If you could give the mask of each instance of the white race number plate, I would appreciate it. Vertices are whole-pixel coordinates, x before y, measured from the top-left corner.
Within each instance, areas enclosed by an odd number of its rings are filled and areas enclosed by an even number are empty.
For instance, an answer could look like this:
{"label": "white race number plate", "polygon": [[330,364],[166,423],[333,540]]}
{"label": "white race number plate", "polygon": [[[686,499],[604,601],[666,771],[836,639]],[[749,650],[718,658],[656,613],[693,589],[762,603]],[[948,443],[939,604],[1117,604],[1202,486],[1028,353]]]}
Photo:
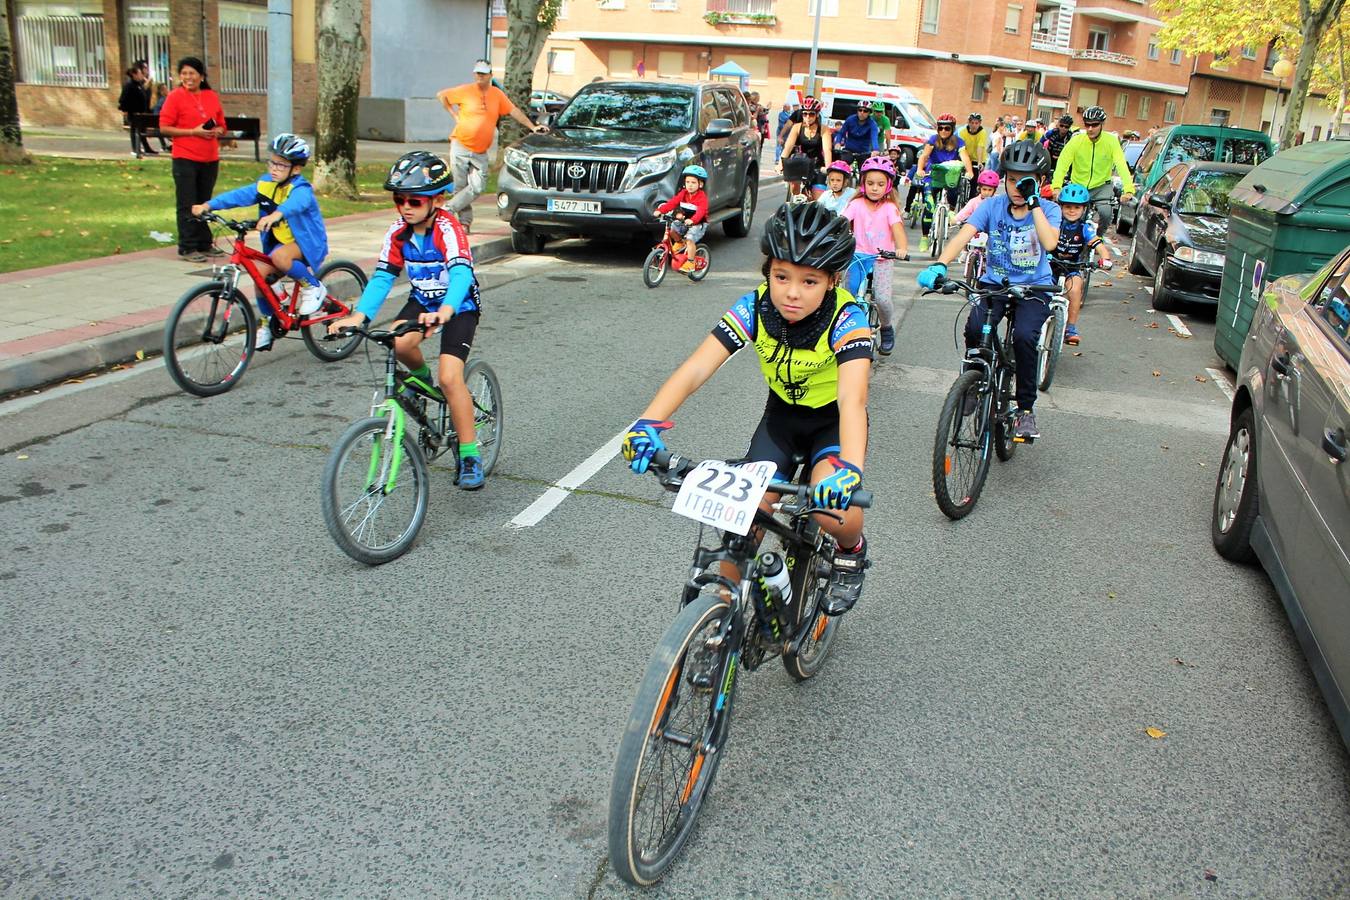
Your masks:
{"label": "white race number plate", "polygon": [[776,472],[773,462],[763,461],[734,465],[710,460],[703,462],[685,477],[677,496],[672,511],[677,514],[721,529],[743,535],[747,534],[753,522],[755,512]]}
{"label": "white race number plate", "polygon": [[578,200],[567,198],[555,198],[549,197],[547,201],[547,210],[551,212],[562,212],[596,214],[601,213],[601,205],[599,201]]}

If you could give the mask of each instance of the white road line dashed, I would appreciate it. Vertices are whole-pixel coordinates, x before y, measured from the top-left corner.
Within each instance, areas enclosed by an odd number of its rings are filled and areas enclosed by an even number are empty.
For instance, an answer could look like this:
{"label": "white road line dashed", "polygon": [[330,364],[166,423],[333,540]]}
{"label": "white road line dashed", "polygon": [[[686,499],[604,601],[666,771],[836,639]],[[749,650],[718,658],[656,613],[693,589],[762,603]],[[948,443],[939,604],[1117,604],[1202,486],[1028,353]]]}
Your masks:
{"label": "white road line dashed", "polygon": [[1173,314],[1167,314],[1167,318],[1171,323],[1176,332],[1183,337],[1188,338],[1193,336],[1190,331],[1180,318]]}
{"label": "white road line dashed", "polygon": [[1146,285],[1144,289],[1151,297],[1153,294],[1153,290],[1152,286]]}
{"label": "white road line dashed", "polygon": [[624,437],[624,432],[620,432],[594,453],[557,482],[527,508],[517,515],[507,524],[507,528],[522,529],[535,525],[562,503],[572,492],[591,478],[618,453]]}
{"label": "white road line dashed", "polygon": [[1205,370],[1213,382],[1225,395],[1231,402],[1236,394],[1233,386],[1226,374],[1214,368],[1207,368]]}

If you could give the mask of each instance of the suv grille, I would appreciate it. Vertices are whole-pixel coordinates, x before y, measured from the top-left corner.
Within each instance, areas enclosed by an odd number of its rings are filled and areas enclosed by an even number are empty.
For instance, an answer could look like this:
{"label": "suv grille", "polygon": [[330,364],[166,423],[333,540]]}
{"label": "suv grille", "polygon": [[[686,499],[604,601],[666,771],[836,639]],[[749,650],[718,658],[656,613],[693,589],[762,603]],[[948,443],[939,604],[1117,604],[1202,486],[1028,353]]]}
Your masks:
{"label": "suv grille", "polygon": [[623,161],[550,159],[535,158],[531,160],[532,177],[539,189],[594,193],[598,192],[613,193],[618,191],[629,164]]}

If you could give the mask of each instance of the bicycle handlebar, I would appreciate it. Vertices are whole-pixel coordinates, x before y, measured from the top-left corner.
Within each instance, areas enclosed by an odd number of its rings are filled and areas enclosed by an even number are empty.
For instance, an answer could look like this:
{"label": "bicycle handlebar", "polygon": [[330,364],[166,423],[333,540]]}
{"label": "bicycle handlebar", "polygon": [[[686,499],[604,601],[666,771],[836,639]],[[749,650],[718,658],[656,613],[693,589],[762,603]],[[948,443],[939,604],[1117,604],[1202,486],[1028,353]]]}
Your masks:
{"label": "bicycle handlebar", "polygon": [[1025,299],[1028,293],[1043,292],[1056,293],[1060,291],[1058,284],[1044,285],[1013,285],[1005,276],[1000,286],[989,288],[939,276],[935,283],[935,289],[923,291],[924,295],[939,293],[948,295],[961,292],[966,294],[969,302],[976,302],[983,297],[1004,295],[1017,300]]}
{"label": "bicycle handlebar", "polygon": [[217,223],[233,231],[242,236],[255,229],[258,219],[232,220],[208,210],[197,218],[204,221]]}
{"label": "bicycle handlebar", "polygon": [[401,325],[394,329],[387,330],[379,329],[370,329],[364,326],[345,326],[332,333],[326,333],[321,340],[328,341],[334,341],[349,337],[354,334],[359,334],[367,339],[386,346],[390,344],[397,338],[415,331],[424,331],[425,327],[415,320],[407,320]]}
{"label": "bicycle handlebar", "polygon": [[[648,469],[659,476],[682,478],[698,466],[700,462],[667,450],[660,450],[654,454]],[[794,495],[801,501],[810,501],[812,493],[812,486],[781,481],[774,479],[768,486],[768,492],[784,495]],[[874,495],[870,490],[855,490],[850,497],[849,507],[868,508],[873,505]],[[811,507],[804,511],[824,510],[830,512],[839,512],[825,507]]]}

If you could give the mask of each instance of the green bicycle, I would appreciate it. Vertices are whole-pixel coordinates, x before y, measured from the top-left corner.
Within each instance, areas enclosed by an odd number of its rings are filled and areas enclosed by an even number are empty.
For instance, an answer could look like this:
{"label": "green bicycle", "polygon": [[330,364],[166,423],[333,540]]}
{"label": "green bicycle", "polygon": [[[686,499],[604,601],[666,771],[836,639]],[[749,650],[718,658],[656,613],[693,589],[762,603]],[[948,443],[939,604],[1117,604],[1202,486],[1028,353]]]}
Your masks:
{"label": "green bicycle", "polygon": [[[429,461],[449,452],[456,457],[459,440],[451,423],[448,403],[438,388],[427,390],[407,381],[395,358],[394,343],[399,336],[423,329],[417,321],[409,321],[392,330],[345,329],[332,339],[344,339],[354,332],[387,348],[383,390],[376,392],[370,416],[353,423],[333,445],[322,479],[322,512],[328,531],[340,548],[352,558],[367,565],[378,565],[399,557],[411,547],[424,520],[429,500]],[[502,394],[497,376],[487,364],[477,359],[467,365],[464,377],[474,404],[476,437],[485,474],[491,474],[500,453],[502,437]]]}

